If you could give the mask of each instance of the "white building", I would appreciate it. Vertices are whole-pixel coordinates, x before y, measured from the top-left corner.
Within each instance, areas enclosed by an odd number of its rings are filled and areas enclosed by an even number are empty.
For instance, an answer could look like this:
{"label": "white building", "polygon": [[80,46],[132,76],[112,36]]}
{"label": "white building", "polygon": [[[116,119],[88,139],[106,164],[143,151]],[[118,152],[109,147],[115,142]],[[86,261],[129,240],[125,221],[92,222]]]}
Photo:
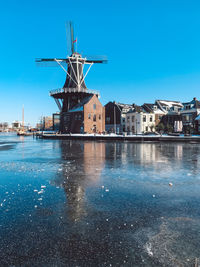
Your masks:
{"label": "white building", "polygon": [[12,129],[20,129],[22,125],[22,123],[18,121],[14,121],[12,124]]}
{"label": "white building", "polygon": [[126,124],[126,132],[134,134],[139,134],[147,132],[154,132],[155,130],[155,114],[146,112],[142,107],[136,106],[135,107],[135,108],[130,110],[126,115],[125,126]]}

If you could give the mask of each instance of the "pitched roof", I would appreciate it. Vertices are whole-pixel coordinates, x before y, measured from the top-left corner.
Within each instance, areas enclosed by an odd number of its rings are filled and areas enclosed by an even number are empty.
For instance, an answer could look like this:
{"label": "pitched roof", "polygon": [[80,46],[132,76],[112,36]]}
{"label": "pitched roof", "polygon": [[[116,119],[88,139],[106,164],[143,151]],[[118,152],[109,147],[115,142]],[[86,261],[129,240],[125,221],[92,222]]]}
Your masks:
{"label": "pitched roof", "polygon": [[197,108],[200,109],[200,101],[199,101],[195,98],[193,98],[193,100],[189,102],[184,102],[183,104],[184,106],[189,105],[193,105],[193,108]]}
{"label": "pitched roof", "polygon": [[122,111],[124,109],[130,109],[134,106],[131,104],[126,104],[117,102],[113,102],[114,104],[118,106],[118,108]]}
{"label": "pitched roof", "polygon": [[164,100],[156,100],[156,103],[158,101],[161,105],[166,106],[173,107],[171,106],[176,106],[183,107],[183,105],[180,101],[176,101]]}
{"label": "pitched roof", "polygon": [[[160,108],[157,104],[148,103],[144,103],[142,106],[147,112],[157,114],[165,114]],[[154,109],[154,106],[158,107],[156,108],[158,109]]]}
{"label": "pitched roof", "polygon": [[146,110],[141,106],[135,105],[134,103],[133,108],[132,108],[126,113],[130,113],[137,112],[137,113],[146,112]]}
{"label": "pitched roof", "polygon": [[148,112],[154,112],[154,108],[152,108],[156,105],[155,104],[149,103],[145,103],[141,106]]}
{"label": "pitched roof", "polygon": [[88,103],[93,96],[94,95],[86,97],[80,102],[80,103],[75,106],[70,110],[67,112],[78,112],[83,111],[83,106]]}

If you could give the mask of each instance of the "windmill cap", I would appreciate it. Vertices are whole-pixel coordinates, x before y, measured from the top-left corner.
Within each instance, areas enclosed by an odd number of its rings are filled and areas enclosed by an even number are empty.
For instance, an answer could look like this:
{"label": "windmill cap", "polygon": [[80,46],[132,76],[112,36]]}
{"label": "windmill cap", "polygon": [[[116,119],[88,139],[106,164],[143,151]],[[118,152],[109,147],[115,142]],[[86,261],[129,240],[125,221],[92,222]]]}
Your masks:
{"label": "windmill cap", "polygon": [[75,52],[71,55],[71,57],[80,58],[83,56],[79,53]]}

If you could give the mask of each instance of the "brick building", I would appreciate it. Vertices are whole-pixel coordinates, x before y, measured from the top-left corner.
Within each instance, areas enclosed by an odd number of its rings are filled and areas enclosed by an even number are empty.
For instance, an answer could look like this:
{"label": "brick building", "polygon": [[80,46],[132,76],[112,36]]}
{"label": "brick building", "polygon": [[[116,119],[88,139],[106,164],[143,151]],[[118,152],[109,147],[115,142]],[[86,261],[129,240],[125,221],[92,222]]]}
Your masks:
{"label": "brick building", "polygon": [[124,132],[127,130],[125,129],[126,121],[125,123],[126,113],[135,105],[131,104],[125,104],[117,102],[113,101],[115,102],[108,102],[105,106],[105,123],[106,131],[108,132],[112,132],[119,133]]}
{"label": "brick building", "polygon": [[47,116],[43,117],[43,128],[42,126],[43,130],[52,130],[53,128],[53,120],[52,116]]}
{"label": "brick building", "polygon": [[105,109],[100,102],[97,96],[96,95],[92,95],[83,99],[80,103],[67,112],[66,111],[63,115],[63,127],[62,132],[69,133],[101,133],[105,131]]}

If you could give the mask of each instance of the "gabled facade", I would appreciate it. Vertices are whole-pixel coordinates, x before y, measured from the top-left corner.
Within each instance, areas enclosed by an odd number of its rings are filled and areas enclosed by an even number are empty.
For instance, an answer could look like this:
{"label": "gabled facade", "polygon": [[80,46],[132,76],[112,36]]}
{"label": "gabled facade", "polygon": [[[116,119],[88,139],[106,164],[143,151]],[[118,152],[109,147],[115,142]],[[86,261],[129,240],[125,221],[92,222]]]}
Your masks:
{"label": "gabled facade", "polygon": [[166,113],[165,111],[161,110],[161,108],[155,103],[153,104],[149,103],[145,103],[141,106],[147,111],[145,112],[154,113],[155,117],[155,126],[157,126],[160,122],[162,119],[162,118]]}
{"label": "gabled facade", "polygon": [[107,132],[113,132],[118,133],[127,131],[126,130],[126,124],[125,120],[126,118],[126,114],[132,107],[133,109],[133,105],[129,104],[118,103],[114,101],[115,102],[108,102],[105,106],[105,127]]}
{"label": "gabled facade", "polygon": [[62,131],[62,132],[67,133],[100,133],[105,132],[105,109],[100,102],[97,96],[93,95],[85,98],[77,105],[74,108],[63,114],[64,118],[63,121],[64,121],[63,125],[64,127]]}
{"label": "gabled facade", "polygon": [[133,134],[141,134],[147,132],[154,132],[155,130],[155,115],[152,111],[151,113],[146,111],[143,106],[140,106],[134,105],[134,108],[128,111],[126,115],[126,132]]}

